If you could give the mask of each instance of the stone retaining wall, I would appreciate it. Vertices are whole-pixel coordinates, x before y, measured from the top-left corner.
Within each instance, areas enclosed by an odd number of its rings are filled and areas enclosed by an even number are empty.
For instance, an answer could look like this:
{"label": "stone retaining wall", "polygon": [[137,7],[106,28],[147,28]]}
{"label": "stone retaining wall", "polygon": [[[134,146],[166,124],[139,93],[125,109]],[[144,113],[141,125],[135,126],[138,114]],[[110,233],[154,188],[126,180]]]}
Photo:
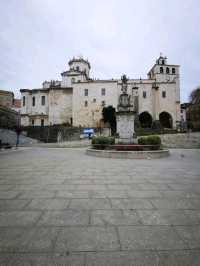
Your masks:
{"label": "stone retaining wall", "polygon": [[200,148],[200,132],[194,132],[192,133],[186,133],[170,134],[160,135],[162,142],[163,146],[167,148]]}

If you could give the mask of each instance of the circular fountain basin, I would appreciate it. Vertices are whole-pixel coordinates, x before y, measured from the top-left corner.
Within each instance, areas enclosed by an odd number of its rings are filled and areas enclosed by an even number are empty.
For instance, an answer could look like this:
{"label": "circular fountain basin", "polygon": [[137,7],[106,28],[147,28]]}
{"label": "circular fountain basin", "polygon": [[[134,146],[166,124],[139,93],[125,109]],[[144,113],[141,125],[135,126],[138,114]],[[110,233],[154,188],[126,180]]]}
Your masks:
{"label": "circular fountain basin", "polygon": [[89,148],[86,150],[86,154],[90,156],[100,157],[105,158],[109,158],[128,159],[156,159],[160,158],[167,157],[170,155],[169,150],[165,149],[161,150],[157,150],[139,151],[125,151],[107,150],[101,150]]}

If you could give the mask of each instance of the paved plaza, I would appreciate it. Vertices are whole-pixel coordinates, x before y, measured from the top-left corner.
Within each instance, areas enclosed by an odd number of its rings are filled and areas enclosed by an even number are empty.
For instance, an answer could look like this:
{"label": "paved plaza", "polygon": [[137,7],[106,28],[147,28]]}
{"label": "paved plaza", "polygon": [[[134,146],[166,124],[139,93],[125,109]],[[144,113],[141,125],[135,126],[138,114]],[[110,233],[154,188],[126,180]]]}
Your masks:
{"label": "paved plaza", "polygon": [[150,160],[134,160],[108,159],[92,157],[85,155],[85,149],[70,149],[23,148],[17,151],[6,151],[0,153],[0,265],[12,265],[16,266],[31,265],[111,266],[200,266],[200,150],[171,150],[171,156],[167,158]]}

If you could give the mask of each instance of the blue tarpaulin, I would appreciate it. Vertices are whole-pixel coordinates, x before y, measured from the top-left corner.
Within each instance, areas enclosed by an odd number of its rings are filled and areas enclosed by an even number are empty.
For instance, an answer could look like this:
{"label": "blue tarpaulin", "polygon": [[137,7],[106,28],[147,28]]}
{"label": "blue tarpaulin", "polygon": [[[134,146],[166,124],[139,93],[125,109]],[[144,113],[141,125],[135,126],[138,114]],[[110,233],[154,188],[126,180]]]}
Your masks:
{"label": "blue tarpaulin", "polygon": [[92,128],[85,128],[84,130],[83,128],[83,133],[86,134],[93,134],[94,133],[94,129]]}

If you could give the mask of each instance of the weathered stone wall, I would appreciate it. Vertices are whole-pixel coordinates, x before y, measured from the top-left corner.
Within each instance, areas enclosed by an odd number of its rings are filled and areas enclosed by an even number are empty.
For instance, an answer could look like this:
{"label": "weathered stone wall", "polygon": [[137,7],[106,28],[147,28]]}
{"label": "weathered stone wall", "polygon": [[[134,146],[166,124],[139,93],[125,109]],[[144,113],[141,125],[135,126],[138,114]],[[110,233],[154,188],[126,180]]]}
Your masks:
{"label": "weathered stone wall", "polygon": [[194,132],[192,133],[171,134],[168,134],[160,135],[162,142],[163,145],[168,148],[200,148],[200,132]]}
{"label": "weathered stone wall", "polygon": [[[81,125],[83,127],[98,127],[100,119],[102,118],[102,111],[103,107],[102,105],[102,101],[105,101],[105,105],[107,106],[111,105],[116,108],[118,100],[117,85],[116,81],[107,82],[95,81],[94,82],[80,83],[74,84],[73,93],[73,126],[77,126]],[[106,89],[105,96],[101,94],[102,87]],[[88,96],[84,95],[85,89],[88,89]],[[85,106],[85,101],[87,101],[87,106]]]}
{"label": "weathered stone wall", "polygon": [[48,142],[52,143],[59,142],[75,140],[79,140],[82,132],[82,129],[80,128],[66,127],[66,126],[55,125],[53,126],[47,126],[41,127],[37,126],[31,127],[31,126],[24,128],[24,131],[27,132],[27,136],[41,141],[44,142]]}
{"label": "weathered stone wall", "polygon": [[49,124],[55,125],[53,124],[65,124],[63,123],[71,124],[72,112],[72,89],[68,89],[50,90],[49,95]]}
{"label": "weathered stone wall", "polygon": [[[116,81],[110,82],[97,81],[82,83],[78,83],[74,84],[73,95],[73,126],[84,126],[97,127],[100,119],[102,118],[102,101],[105,101],[106,106],[111,105],[116,108],[118,103],[118,98],[121,92],[121,88],[120,81],[114,80]],[[171,115],[173,122],[173,127],[176,128],[176,121],[180,121],[180,104],[176,102],[176,84],[172,82],[170,83],[158,83],[159,89],[156,91],[152,88],[153,80],[130,80],[128,84],[128,88],[127,93],[133,96],[133,88],[134,86],[138,87],[138,110],[140,115],[143,112],[147,112],[151,114],[153,120],[159,120],[159,114],[162,112],[167,112]],[[101,91],[102,87],[106,89],[106,95],[104,96],[101,95]],[[84,96],[84,90],[88,88],[88,96]],[[166,92],[166,96],[164,99],[161,95],[164,90]],[[146,92],[146,98],[143,97],[143,92]],[[87,101],[87,106],[85,106],[85,101]]]}
{"label": "weathered stone wall", "polygon": [[14,93],[10,91],[0,90],[0,106],[3,106],[9,108],[13,107],[14,95]]}
{"label": "weathered stone wall", "polygon": [[0,106],[0,128],[13,128],[15,127],[19,124],[20,120],[19,122],[20,119],[19,114],[15,111],[9,108],[2,106]]}

